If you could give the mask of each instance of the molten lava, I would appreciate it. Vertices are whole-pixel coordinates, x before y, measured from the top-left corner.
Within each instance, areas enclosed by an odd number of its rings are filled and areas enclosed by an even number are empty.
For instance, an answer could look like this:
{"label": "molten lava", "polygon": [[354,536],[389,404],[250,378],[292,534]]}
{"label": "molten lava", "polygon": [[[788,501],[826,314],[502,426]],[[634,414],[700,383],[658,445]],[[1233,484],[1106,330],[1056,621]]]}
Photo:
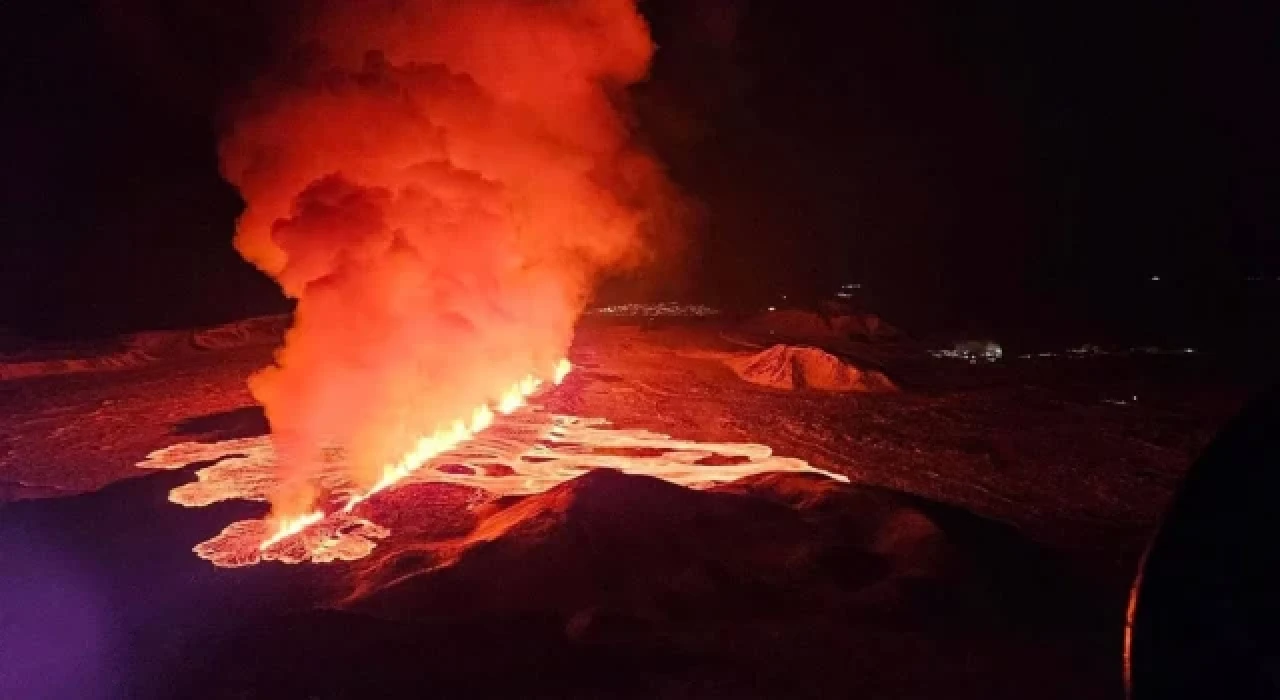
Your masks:
{"label": "molten lava", "polygon": [[[469,490],[468,503],[480,503],[492,498],[529,496],[549,490],[596,468],[614,469],[627,474],[647,475],[692,488],[734,481],[750,475],[773,472],[815,473],[844,482],[848,478],[818,469],[799,459],[777,456],[766,445],[745,443],[704,443],[677,439],[644,430],[619,430],[604,420],[546,413],[534,405],[505,417],[493,416],[492,426],[439,457],[406,472],[398,484],[438,484]],[[192,550],[218,567],[243,567],[271,560],[286,563],[349,561],[369,556],[378,542],[392,535],[391,530],[377,521],[398,509],[394,496],[368,503],[356,513],[340,508],[300,527],[282,531],[278,521],[260,519],[236,521]],[[211,443],[182,443],[153,452],[137,466],[150,469],[180,469],[198,461],[211,464],[196,471],[196,480],[171,490],[168,500],[186,507],[199,507],[230,499],[265,501],[281,478],[273,439],[262,436]],[[368,491],[351,484],[344,450],[330,451],[318,474],[320,486],[345,497],[367,496]],[[421,520],[430,521],[432,513],[421,513]]]}
{"label": "molten lava", "polygon": [[557,385],[561,384],[571,369],[571,364],[567,358],[562,358],[555,368],[553,376],[553,383]]}
{"label": "molten lava", "polygon": [[[394,463],[384,466],[380,478],[366,491],[352,495],[341,511],[349,513],[362,502],[402,481],[433,458],[454,449],[492,425],[495,413],[488,405],[483,404],[472,410],[470,423],[455,419],[448,428],[440,428],[430,435],[422,436],[411,450]],[[294,535],[323,520],[327,515],[322,509],[298,515],[286,515],[274,514],[270,520],[276,524],[276,530],[260,544],[260,549],[264,550],[281,541]],[[509,414],[525,404],[527,398],[538,390],[543,382],[531,375],[527,375],[509,388],[503,395],[497,407],[499,413]],[[567,358],[561,358],[552,371],[553,384],[559,385],[572,368]]]}
{"label": "molten lava", "polygon": [[300,516],[279,518],[277,522],[277,531],[261,543],[259,548],[264,550],[277,543],[304,530],[308,527],[323,520],[325,516],[325,512],[317,510]]}

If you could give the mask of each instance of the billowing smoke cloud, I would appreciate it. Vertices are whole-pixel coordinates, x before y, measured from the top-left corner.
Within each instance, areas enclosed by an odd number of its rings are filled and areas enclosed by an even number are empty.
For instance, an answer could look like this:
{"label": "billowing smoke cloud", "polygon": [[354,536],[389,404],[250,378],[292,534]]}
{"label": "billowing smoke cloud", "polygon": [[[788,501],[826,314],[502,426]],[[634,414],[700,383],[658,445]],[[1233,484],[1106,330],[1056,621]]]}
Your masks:
{"label": "billowing smoke cloud", "polygon": [[545,378],[567,350],[575,321],[599,275],[645,261],[648,238],[672,226],[676,200],[659,164],[632,140],[624,88],[644,78],[654,46],[632,0],[332,0],[320,3],[272,74],[264,77],[238,111],[220,149],[224,176],[239,188],[248,206],[237,227],[236,247],[298,301],[295,321],[274,363],[250,380],[253,393],[266,409],[287,485],[275,501],[277,510],[299,512],[315,496],[306,490],[320,449],[335,442],[351,450],[358,483],[369,485],[419,438],[497,398],[513,381],[530,373]]}

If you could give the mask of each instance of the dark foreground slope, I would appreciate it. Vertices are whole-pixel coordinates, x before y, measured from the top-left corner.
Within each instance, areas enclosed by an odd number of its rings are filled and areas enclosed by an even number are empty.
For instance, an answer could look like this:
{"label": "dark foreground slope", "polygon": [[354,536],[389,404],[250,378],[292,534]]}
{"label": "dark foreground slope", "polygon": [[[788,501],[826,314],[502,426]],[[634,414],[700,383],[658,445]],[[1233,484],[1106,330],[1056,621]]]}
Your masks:
{"label": "dark foreground slope", "polygon": [[[162,497],[183,475],[161,474],[118,484],[91,495],[18,504],[0,513],[0,555],[4,562],[3,697],[161,697],[210,698],[546,696],[717,697],[1105,697],[1117,691],[1117,631],[1085,588],[1072,583],[1047,555],[1007,528],[912,497],[800,475],[764,475],[700,493],[649,478],[596,470],[543,494],[483,505],[457,533],[398,530],[367,559],[345,564],[217,569],[189,554],[189,544],[230,519],[255,514],[262,506],[228,504],[197,510],[172,507]],[[442,498],[427,485],[409,487],[386,508]]]}
{"label": "dark foreground slope", "polygon": [[[270,344],[177,344],[138,366],[0,381],[0,697],[130,698],[592,696],[1108,697],[1119,694],[1119,648],[1125,588],[1138,554],[1186,467],[1243,399],[1250,386],[1223,380],[1213,356],[1029,359],[979,365],[930,358],[918,344],[797,339],[892,377],[900,393],[868,395],[759,387],[738,378],[725,361],[784,340],[716,322],[620,323],[584,324],[570,356],[578,369],[548,401],[546,409],[702,441],[763,443],[860,485],[777,475],[697,493],[645,478],[597,471],[536,497],[487,503],[458,486],[416,485],[395,489],[369,504],[392,533],[366,560],[343,564],[216,569],[189,550],[235,520],[262,517],[265,505],[233,501],[187,510],[166,499],[199,466],[159,473],[134,467],[149,451],[179,442],[261,435],[267,427],[243,386],[247,375],[270,360]],[[1070,572],[1086,572],[1091,585],[1078,584]]]}

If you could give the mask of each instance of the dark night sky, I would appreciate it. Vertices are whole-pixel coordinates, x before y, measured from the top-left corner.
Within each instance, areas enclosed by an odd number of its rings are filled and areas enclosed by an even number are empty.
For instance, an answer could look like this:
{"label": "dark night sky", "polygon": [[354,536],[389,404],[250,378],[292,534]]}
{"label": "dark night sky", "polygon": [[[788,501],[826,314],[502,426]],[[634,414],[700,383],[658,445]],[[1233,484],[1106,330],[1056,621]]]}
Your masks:
{"label": "dark night sky", "polygon": [[[909,323],[983,326],[1174,321],[1241,327],[1259,323],[1248,275],[1280,276],[1280,99],[1276,91],[1280,12],[1261,3],[1188,3],[974,2],[797,3],[756,0],[652,0],[642,3],[660,47],[652,80],[635,94],[644,130],[682,185],[705,205],[708,216],[682,277],[686,293],[720,301],[758,298],[774,289],[823,291],[846,280],[865,283],[876,307]],[[239,198],[217,176],[215,148],[219,107],[260,66],[292,3],[231,0],[56,0],[6,8],[12,57],[7,63],[3,226],[8,243],[0,262],[0,324],[47,333],[87,333],[139,327],[187,326],[284,308],[272,284],[240,261],[229,245]]]}

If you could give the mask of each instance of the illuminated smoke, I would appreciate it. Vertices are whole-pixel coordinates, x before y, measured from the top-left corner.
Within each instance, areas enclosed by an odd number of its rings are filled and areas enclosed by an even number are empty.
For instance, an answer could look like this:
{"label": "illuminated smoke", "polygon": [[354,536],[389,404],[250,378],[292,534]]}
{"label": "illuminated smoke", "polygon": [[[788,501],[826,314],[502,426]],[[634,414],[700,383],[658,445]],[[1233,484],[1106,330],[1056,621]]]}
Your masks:
{"label": "illuminated smoke", "polygon": [[601,274],[644,262],[648,240],[670,227],[680,208],[660,165],[632,140],[624,88],[644,78],[654,46],[632,0],[334,0],[318,4],[272,70],[236,110],[220,149],[224,176],[239,188],[247,206],[238,226],[236,248],[297,300],[296,318],[274,363],[251,379],[253,395],[264,405],[280,460],[282,486],[273,497],[276,512],[297,515],[311,507],[321,448],[336,443],[349,451],[354,482],[370,486],[422,437],[469,415],[480,404],[496,405],[512,382],[528,375],[551,379],[571,340],[573,325]]}

